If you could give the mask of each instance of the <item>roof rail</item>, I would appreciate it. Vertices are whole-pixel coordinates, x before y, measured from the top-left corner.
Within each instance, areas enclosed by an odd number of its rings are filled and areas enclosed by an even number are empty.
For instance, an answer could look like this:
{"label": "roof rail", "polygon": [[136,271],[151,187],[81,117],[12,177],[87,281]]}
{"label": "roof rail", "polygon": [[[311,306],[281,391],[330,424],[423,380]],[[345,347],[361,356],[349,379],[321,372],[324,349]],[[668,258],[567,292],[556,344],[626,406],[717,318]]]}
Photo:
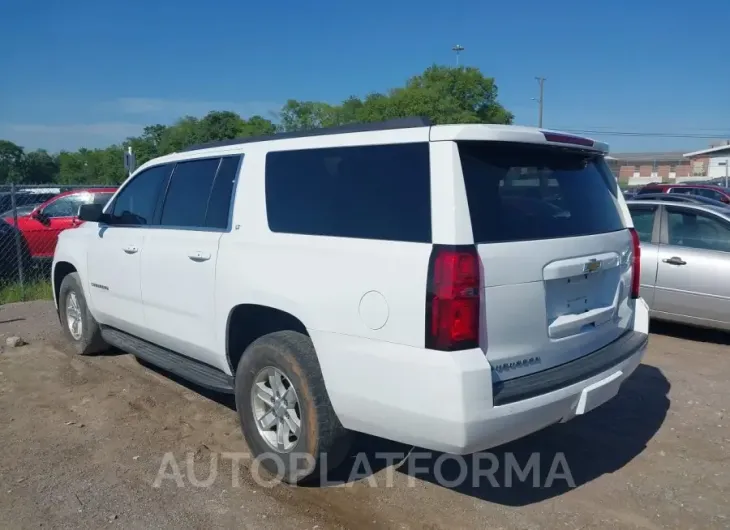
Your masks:
{"label": "roof rail", "polygon": [[300,131],[281,133],[276,133],[272,135],[238,138],[211,142],[190,146],[177,152],[186,152],[217,147],[231,146],[241,144],[275,140],[310,137],[325,135],[339,134],[400,129],[433,126],[433,121],[425,117],[406,117],[371,123],[359,123]]}

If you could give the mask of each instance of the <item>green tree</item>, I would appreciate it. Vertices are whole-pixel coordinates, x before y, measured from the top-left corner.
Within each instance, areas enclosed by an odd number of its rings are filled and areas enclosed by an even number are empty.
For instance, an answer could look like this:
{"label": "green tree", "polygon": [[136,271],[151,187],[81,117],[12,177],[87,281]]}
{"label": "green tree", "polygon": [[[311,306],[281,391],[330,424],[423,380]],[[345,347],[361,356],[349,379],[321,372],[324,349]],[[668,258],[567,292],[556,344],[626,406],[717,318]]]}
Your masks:
{"label": "green tree", "polygon": [[282,130],[293,131],[361,122],[374,122],[403,117],[422,116],[429,118],[435,123],[486,123],[511,124],[514,116],[497,102],[497,88],[493,78],[486,77],[477,68],[465,67],[456,68],[433,65],[421,74],[408,79],[404,87],[392,89],[386,93],[371,93],[363,100],[353,95],[337,106],[321,102],[289,100],[282,109],[280,116]]}
{"label": "green tree", "polygon": [[0,140],[0,183],[20,182],[23,178],[23,171],[24,153],[23,148],[10,141],[4,140]]}
{"label": "green tree", "polygon": [[58,156],[51,155],[46,151],[42,149],[26,153],[23,162],[23,181],[27,183],[39,184],[52,183],[58,179],[60,169]]}
{"label": "green tree", "polygon": [[339,104],[315,101],[288,100],[280,111],[278,125],[260,115],[245,119],[233,111],[215,110],[202,117],[184,116],[171,125],[156,124],[145,127],[139,136],[128,138],[120,144],[101,149],[82,149],[72,152],[64,151],[55,156],[41,150],[24,153],[23,148],[9,141],[0,141],[0,183],[19,182],[78,184],[112,184],[122,182],[126,176],[123,164],[123,152],[131,146],[139,165],[159,156],[179,151],[195,144],[242,137],[270,135],[278,131],[297,131],[355,123],[382,121],[398,117],[426,116],[436,123],[488,123],[511,124],[514,116],[497,101],[498,92],[494,79],[483,75],[478,69],[469,67],[450,67],[433,65],[420,74],[409,78],[402,87],[392,89],[383,93],[373,92],[362,97],[350,96]]}

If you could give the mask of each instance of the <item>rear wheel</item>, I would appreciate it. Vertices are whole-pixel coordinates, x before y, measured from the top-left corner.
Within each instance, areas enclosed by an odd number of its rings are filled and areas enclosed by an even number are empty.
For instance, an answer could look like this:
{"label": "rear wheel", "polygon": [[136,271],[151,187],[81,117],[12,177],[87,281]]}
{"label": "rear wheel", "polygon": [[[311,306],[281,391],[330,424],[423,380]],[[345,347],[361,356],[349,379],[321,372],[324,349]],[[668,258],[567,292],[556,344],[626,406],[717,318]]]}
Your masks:
{"label": "rear wheel", "polygon": [[339,465],[347,454],[352,441],[352,434],[341,426],[328,397],[314,347],[306,335],[292,331],[280,331],[259,338],[248,347],[241,358],[236,373],[235,393],[237,409],[241,420],[243,433],[250,450],[262,468],[288,483],[301,483],[316,480]]}
{"label": "rear wheel", "polygon": [[60,287],[58,297],[59,315],[64,335],[76,352],[81,355],[86,355],[100,352],[106,350],[108,346],[101,337],[101,331],[98,324],[89,311],[82,289],[78,273],[70,273],[63,280]]}

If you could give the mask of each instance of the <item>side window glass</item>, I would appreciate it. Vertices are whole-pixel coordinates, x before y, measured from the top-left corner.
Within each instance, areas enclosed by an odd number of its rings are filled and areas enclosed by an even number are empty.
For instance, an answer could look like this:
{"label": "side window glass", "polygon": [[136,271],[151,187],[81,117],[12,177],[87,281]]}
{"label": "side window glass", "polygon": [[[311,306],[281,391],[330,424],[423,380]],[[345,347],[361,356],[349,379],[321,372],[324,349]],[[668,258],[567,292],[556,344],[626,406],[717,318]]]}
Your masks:
{"label": "side window glass", "polygon": [[78,211],[81,205],[88,203],[91,197],[89,194],[77,194],[63,197],[60,198],[48,205],[43,209],[43,214],[49,218],[73,217],[78,215]]}
{"label": "side window glass", "polygon": [[273,232],[352,238],[416,242],[431,242],[431,219],[429,147],[427,143],[400,144],[326,148],[268,152],[266,156],[265,182],[268,225]]}
{"label": "side window glass", "polygon": [[111,198],[112,198],[113,194],[112,192],[96,192],[94,196],[92,203],[97,204],[106,205]]}
{"label": "side window glass", "polygon": [[683,187],[679,187],[677,188],[672,188],[670,189],[670,193],[679,194],[684,194],[686,195],[693,194],[693,189],[691,188]]}
{"label": "side window glass", "polygon": [[641,242],[651,243],[654,223],[655,209],[651,208],[630,208],[630,211],[635,229],[639,237]]}
{"label": "side window glass", "polygon": [[115,199],[111,213],[111,224],[118,225],[148,225],[152,224],[156,206],[163,186],[172,169],[172,165],[167,164],[150,168],[136,175],[124,188]]}
{"label": "side window glass", "polygon": [[208,203],[205,223],[205,227],[217,229],[227,229],[229,224],[230,212],[233,189],[242,156],[230,156],[223,158],[217,173],[215,179]]}
{"label": "side window glass", "polygon": [[692,248],[725,252],[730,252],[730,229],[727,224],[718,219],[706,214],[670,208],[668,212],[668,241],[670,245],[674,245]]}
{"label": "side window glass", "polygon": [[216,174],[221,160],[220,158],[193,160],[177,163],[171,177],[164,202],[160,224],[162,226],[175,227],[204,228],[208,201]]}
{"label": "side window glass", "polygon": [[697,188],[697,195],[718,201],[722,201],[723,197],[723,194],[716,190],[711,189],[707,188]]}

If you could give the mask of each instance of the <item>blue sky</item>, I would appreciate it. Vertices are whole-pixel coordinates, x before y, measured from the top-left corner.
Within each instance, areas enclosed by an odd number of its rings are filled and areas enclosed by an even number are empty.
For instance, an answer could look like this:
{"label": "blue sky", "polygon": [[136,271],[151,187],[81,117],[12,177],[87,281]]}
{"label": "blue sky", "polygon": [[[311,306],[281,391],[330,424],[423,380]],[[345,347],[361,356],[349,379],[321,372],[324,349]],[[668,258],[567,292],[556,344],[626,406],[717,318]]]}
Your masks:
{"label": "blue sky", "polygon": [[[210,110],[234,110],[245,115],[272,113],[288,98],[337,102],[351,95],[362,95],[396,86],[433,63],[454,64],[453,44],[463,44],[462,62],[496,78],[500,101],[515,114],[517,124],[537,124],[537,75],[546,76],[544,126],[554,128],[695,135],[723,135],[730,140],[730,63],[727,56],[730,1],[726,0],[617,0],[613,2],[517,0],[498,2],[452,2],[425,0],[278,2],[137,0],[0,0],[0,136],[30,148],[42,147],[51,150],[104,146],[140,132],[145,124],[168,123],[185,114],[203,115]],[[610,143],[613,151],[700,149],[717,140],[696,138],[635,137],[591,134]]]}

